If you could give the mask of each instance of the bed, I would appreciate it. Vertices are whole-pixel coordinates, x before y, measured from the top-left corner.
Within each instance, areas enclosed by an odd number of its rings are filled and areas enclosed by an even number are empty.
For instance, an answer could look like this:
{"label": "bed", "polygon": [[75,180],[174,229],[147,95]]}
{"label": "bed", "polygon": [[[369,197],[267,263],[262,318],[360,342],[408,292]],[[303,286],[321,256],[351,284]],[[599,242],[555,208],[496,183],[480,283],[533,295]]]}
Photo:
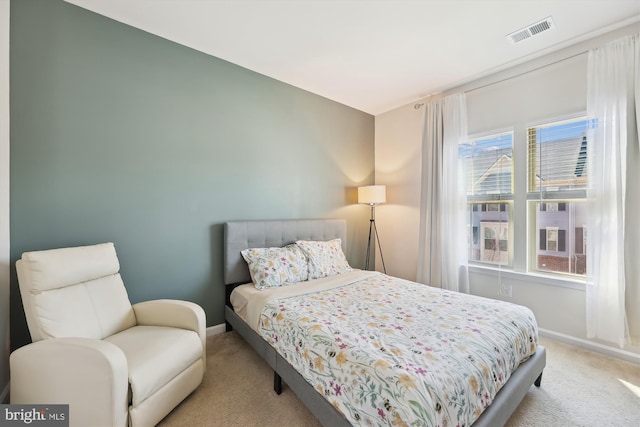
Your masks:
{"label": "bed", "polygon": [[545,348],[537,344],[537,326],[530,310],[516,305],[437,289],[374,272],[347,269],[343,271],[281,287],[258,290],[254,285],[246,262],[240,252],[252,248],[282,248],[297,242],[331,242],[346,251],[346,220],[287,220],[283,221],[235,221],[226,223],[224,233],[224,273],[227,296],[225,318],[229,329],[234,328],[274,370],[274,389],[280,393],[283,380],[324,426],[375,425],[452,425],[503,426],[533,384],[539,386],[546,359]]}

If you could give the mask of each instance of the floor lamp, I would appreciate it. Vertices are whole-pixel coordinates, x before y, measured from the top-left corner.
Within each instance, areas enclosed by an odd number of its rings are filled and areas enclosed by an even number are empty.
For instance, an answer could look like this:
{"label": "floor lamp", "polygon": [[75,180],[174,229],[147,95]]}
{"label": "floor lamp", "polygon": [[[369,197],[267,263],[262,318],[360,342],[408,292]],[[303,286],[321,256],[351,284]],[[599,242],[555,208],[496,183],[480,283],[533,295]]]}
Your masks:
{"label": "floor lamp", "polygon": [[374,240],[373,245],[375,251],[375,242],[377,241],[378,248],[383,266],[383,270],[386,275],[386,267],[385,265],[379,238],[375,222],[375,206],[386,202],[386,185],[373,185],[369,186],[358,187],[358,204],[366,204],[370,206],[371,214],[365,265],[365,270],[369,269],[370,258],[372,251],[372,239]]}

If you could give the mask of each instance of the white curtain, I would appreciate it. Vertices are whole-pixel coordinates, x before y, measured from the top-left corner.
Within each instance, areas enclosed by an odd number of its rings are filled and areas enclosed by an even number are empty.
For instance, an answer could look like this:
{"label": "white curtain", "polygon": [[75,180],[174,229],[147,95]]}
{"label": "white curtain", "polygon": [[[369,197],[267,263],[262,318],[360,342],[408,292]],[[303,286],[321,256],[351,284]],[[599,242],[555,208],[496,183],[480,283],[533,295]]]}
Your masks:
{"label": "white curtain", "polygon": [[425,115],[423,137],[420,227],[417,281],[429,285],[462,292],[469,292],[467,269],[467,234],[465,217],[466,205],[461,168],[458,159],[458,145],[467,137],[467,121],[466,98],[464,94],[455,94],[438,100],[425,102]]}
{"label": "white curtain", "polygon": [[[628,262],[640,263],[640,258],[636,256],[625,261],[625,248],[637,246],[637,242],[625,241],[637,238],[638,219],[627,217],[631,202],[637,204],[640,182],[629,181],[629,172],[635,176],[639,166],[637,153],[639,145],[638,138],[638,120],[640,84],[640,45],[638,34],[609,43],[590,51],[588,61],[588,90],[587,105],[588,117],[595,122],[588,139],[588,166],[589,186],[586,195],[590,204],[587,225],[587,334],[589,338],[597,338],[624,346],[629,333],[625,305],[625,297],[629,280],[637,282],[638,278],[627,274],[633,267]],[[636,223],[631,228],[629,219]]]}

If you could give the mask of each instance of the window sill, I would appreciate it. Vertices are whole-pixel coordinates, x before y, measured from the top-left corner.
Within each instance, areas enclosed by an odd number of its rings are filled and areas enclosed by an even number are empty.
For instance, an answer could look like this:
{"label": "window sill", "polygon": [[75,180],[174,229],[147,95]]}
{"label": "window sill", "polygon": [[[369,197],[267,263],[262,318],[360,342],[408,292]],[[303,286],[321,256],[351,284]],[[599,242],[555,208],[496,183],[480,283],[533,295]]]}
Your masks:
{"label": "window sill", "polygon": [[504,278],[513,279],[521,281],[531,285],[538,285],[555,286],[578,290],[585,291],[586,287],[585,281],[568,277],[562,277],[547,275],[535,272],[524,273],[508,270],[485,266],[469,264],[469,272],[474,273],[488,275],[494,277],[500,276]]}

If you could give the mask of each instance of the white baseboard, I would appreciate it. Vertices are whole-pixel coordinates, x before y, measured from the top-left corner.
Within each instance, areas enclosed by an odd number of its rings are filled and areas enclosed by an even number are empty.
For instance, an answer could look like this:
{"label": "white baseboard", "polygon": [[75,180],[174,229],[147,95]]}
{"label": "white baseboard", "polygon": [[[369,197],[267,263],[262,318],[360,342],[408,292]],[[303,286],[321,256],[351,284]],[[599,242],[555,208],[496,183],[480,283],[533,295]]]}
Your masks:
{"label": "white baseboard", "polygon": [[640,354],[617,348],[608,346],[584,339],[578,338],[560,333],[540,328],[539,331],[540,335],[552,339],[581,348],[592,351],[640,365]]}
{"label": "white baseboard", "polygon": [[8,402],[10,387],[10,382],[8,382],[0,394],[0,403],[4,404],[6,403],[10,403]]}
{"label": "white baseboard", "polygon": [[207,337],[223,333],[226,331],[226,324],[221,324],[216,325],[208,327],[207,327],[206,331],[206,335]]}

